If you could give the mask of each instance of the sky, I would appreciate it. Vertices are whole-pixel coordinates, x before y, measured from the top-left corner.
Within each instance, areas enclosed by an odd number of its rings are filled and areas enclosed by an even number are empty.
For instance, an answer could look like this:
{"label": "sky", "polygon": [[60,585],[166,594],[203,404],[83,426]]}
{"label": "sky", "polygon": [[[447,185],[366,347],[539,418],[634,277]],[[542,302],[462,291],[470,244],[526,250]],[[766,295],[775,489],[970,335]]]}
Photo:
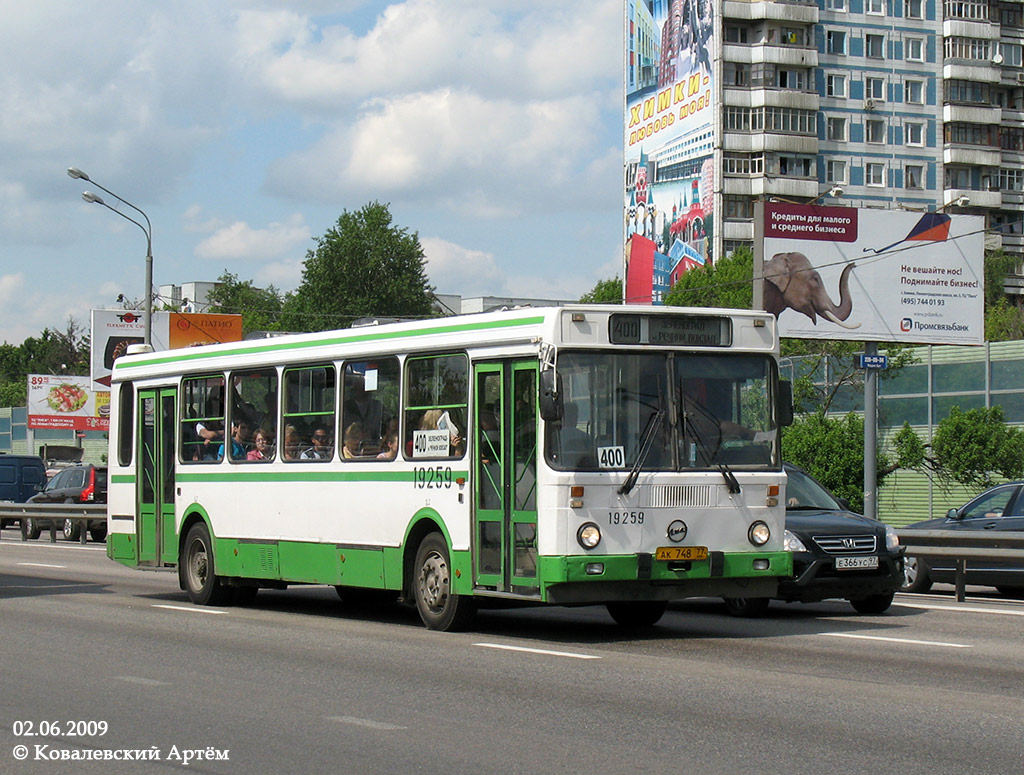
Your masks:
{"label": "sky", "polygon": [[92,308],[117,308],[117,297],[143,298],[146,238],[142,229],[81,195],[89,190],[137,221],[141,216],[92,184],[66,175],[70,166],[144,211],[152,223],[155,286],[215,280],[225,272],[286,292],[299,286],[304,256],[341,215],[375,200],[389,204],[395,225],[417,232],[425,253],[427,277],[439,293],[576,299],[603,279],[621,274],[622,82],[622,0],[406,0],[392,3],[355,0],[113,0],[0,2],[0,341],[15,344],[48,328],[64,331],[70,316],[87,326]]}

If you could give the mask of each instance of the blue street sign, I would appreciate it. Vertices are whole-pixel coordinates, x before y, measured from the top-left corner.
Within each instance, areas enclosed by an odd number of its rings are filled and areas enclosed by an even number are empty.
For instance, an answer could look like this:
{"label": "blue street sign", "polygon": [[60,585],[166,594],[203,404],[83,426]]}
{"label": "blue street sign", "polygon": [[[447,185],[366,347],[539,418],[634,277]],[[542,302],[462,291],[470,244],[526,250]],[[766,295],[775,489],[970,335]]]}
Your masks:
{"label": "blue street sign", "polygon": [[887,369],[888,360],[886,355],[867,355],[861,354],[858,358],[858,367],[864,369],[875,369],[882,370]]}

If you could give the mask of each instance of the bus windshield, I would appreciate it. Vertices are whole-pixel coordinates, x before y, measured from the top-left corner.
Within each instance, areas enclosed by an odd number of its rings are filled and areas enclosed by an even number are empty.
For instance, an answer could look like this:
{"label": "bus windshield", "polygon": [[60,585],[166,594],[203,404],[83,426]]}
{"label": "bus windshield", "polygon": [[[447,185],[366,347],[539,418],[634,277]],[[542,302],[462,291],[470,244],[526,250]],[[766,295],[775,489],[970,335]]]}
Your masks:
{"label": "bus windshield", "polygon": [[630,470],[639,460],[642,470],[674,471],[717,467],[779,467],[775,412],[774,367],[771,357],[753,355],[659,352],[562,351],[557,364],[563,402],[563,419],[546,424],[545,452],[550,466],[563,470]]}

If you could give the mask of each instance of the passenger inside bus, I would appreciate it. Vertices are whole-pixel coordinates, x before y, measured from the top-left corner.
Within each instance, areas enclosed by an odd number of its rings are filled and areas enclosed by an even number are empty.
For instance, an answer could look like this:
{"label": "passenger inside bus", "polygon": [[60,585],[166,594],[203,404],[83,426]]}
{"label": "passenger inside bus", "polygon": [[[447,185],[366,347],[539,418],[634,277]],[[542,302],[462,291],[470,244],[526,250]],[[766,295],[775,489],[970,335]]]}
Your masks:
{"label": "passenger inside bus", "polygon": [[347,375],[345,388],[346,392],[343,417],[343,426],[347,428],[355,422],[359,422],[367,437],[371,439],[380,439],[384,434],[388,419],[381,402],[365,389],[365,379],[363,374],[355,374]]}
{"label": "passenger inside bus", "polygon": [[[250,431],[248,423],[243,420],[236,420],[232,422],[231,457],[234,460],[241,460],[246,458],[249,443]],[[222,442],[217,451],[217,460],[223,459],[225,446]]]}
{"label": "passenger inside bus", "polygon": [[285,427],[284,442],[284,449],[283,453],[284,459],[293,461],[299,459],[300,452],[303,446],[302,438],[294,425],[288,425]]}
{"label": "passenger inside bus", "polygon": [[258,429],[254,436],[254,448],[247,453],[246,460],[251,461],[259,461],[268,462],[272,460],[274,456],[274,441],[272,435],[262,429]]}
{"label": "passenger inside bus", "polygon": [[322,426],[316,426],[311,437],[312,446],[302,451],[300,458],[306,460],[329,460],[333,455],[333,447],[328,430]]}
{"label": "passenger inside bus", "polygon": [[564,401],[561,421],[552,424],[548,438],[550,457],[565,467],[574,468],[596,467],[596,446],[590,434],[578,428],[578,406],[571,401]]}
{"label": "passenger inside bus", "polygon": [[342,454],[343,458],[348,459],[355,459],[363,456],[362,445],[366,439],[366,433],[363,425],[359,422],[353,422],[345,429],[343,441]]}
{"label": "passenger inside bus", "polygon": [[384,460],[392,460],[397,457],[399,442],[399,434],[397,428],[393,430],[389,430],[385,440],[385,448],[377,455],[377,459]]}

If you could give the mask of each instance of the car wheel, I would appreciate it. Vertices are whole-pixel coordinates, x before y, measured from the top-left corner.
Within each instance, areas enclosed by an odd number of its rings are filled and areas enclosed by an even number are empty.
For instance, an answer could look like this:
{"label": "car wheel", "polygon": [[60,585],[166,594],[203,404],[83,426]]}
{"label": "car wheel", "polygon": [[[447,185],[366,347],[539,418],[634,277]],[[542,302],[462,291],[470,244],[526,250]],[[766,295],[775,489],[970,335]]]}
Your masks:
{"label": "car wheel", "polygon": [[606,607],[610,615],[618,625],[627,628],[643,628],[653,626],[661,619],[667,608],[667,601],[637,601],[633,602],[622,602],[608,603]]}
{"label": "car wheel", "polygon": [[192,526],[187,535],[184,547],[183,560],[179,568],[179,572],[181,580],[190,600],[197,605],[227,605],[233,597],[232,590],[224,584],[215,574],[214,555],[209,531],[205,524],[201,522]]}
{"label": "car wheel", "polygon": [[106,526],[89,527],[89,534],[94,542],[104,542],[107,535],[107,530]]}
{"label": "car wheel", "polygon": [[66,540],[73,541],[78,541],[81,534],[81,524],[76,520],[66,518],[63,523],[63,536]]}
{"label": "car wheel", "polygon": [[1003,596],[1013,598],[1020,598],[1024,597],[1024,587],[1016,586],[1007,586],[996,586],[997,591]]}
{"label": "car wheel", "polygon": [[723,598],[728,612],[733,616],[750,618],[763,616],[767,612],[770,602],[770,598]]}
{"label": "car wheel", "polygon": [[865,598],[851,599],[850,602],[856,611],[862,614],[880,614],[888,610],[892,603],[894,596],[894,591],[882,594],[872,595]]}
{"label": "car wheel", "polygon": [[414,567],[413,589],[417,610],[424,624],[431,630],[452,631],[463,629],[471,623],[476,611],[475,602],[470,598],[453,593],[451,589],[451,569],[447,544],[442,535],[436,532],[426,535],[417,552]]}
{"label": "car wheel", "polygon": [[918,557],[912,556],[906,556],[904,560],[904,582],[899,591],[908,592],[926,592],[932,587],[932,582],[929,576],[927,568]]}
{"label": "car wheel", "polygon": [[41,534],[41,529],[36,522],[34,518],[26,518],[23,527],[23,531],[29,539],[38,539]]}

